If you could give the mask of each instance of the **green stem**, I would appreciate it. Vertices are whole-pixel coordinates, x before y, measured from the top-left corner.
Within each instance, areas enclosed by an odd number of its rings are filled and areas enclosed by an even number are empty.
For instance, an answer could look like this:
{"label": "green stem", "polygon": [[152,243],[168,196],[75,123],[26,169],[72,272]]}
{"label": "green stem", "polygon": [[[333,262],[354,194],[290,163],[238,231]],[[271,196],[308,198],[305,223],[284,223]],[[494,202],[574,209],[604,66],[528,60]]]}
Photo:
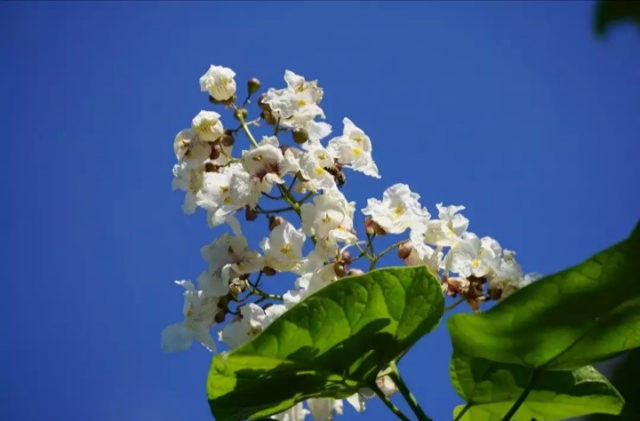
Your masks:
{"label": "green stem", "polygon": [[253,145],[257,147],[258,143],[253,136],[244,118],[241,113],[237,113],[237,118],[240,122],[243,130]]}
{"label": "green stem", "polygon": [[460,304],[466,301],[467,300],[463,297],[458,300],[450,305],[444,308],[444,312],[446,312],[451,310],[456,307]]}
{"label": "green stem", "polygon": [[404,414],[380,389],[375,383],[372,387],[374,391],[383,402],[397,417],[403,421],[411,421],[409,417]]}
{"label": "green stem", "polygon": [[403,397],[410,407],[418,419],[420,421],[431,421],[431,419],[424,411],[420,406],[416,399],[402,378],[395,362],[392,362],[390,366],[392,371],[389,374],[389,375],[398,388]]}
{"label": "green stem", "polygon": [[519,408],[524,402],[533,388],[535,382],[538,374],[538,370],[534,368],[531,372],[527,386],[525,388],[520,395],[516,401],[502,419],[502,421],[509,421],[515,414]]}
{"label": "green stem", "polygon": [[465,413],[471,408],[472,405],[469,401],[463,408],[459,414],[457,415],[454,421],[460,421]]}

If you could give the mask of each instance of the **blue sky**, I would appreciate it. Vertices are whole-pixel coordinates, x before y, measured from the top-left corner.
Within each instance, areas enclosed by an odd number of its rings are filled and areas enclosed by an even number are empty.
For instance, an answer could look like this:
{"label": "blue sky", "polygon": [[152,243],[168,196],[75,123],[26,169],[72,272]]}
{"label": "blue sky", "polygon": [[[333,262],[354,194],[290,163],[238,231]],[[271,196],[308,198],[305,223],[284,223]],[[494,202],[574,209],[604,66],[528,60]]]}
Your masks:
{"label": "blue sky", "polygon": [[[239,84],[257,75],[265,86],[281,87],[285,68],[317,80],[326,92],[322,107],[338,133],[346,115],[370,135],[383,180],[377,181],[351,173],[344,193],[361,207],[393,183],[407,182],[433,214],[437,202],[466,205],[472,232],[497,238],[503,246],[516,250],[525,270],[552,274],[627,236],[639,217],[640,35],[630,26],[615,27],[603,41],[593,37],[591,26],[593,4],[585,2],[513,3],[380,3],[52,3],[0,3],[0,117],[6,146],[0,171],[5,182],[1,276],[4,281],[1,316],[0,418],[10,420],[209,420],[204,385],[210,356],[200,345],[183,354],[164,355],[160,349],[160,330],[180,318],[182,299],[173,279],[194,278],[205,268],[198,249],[221,233],[207,228],[202,214],[187,217],[181,212],[182,193],[171,191],[172,140],[201,108],[210,108],[205,95],[199,92],[198,79],[211,64],[227,65],[236,71]],[[421,341],[405,358],[400,367],[424,408],[437,420],[448,420],[454,405],[460,403],[447,380],[449,345],[443,324],[437,332]],[[343,419],[392,419],[382,406],[374,402],[365,416],[349,411]]]}

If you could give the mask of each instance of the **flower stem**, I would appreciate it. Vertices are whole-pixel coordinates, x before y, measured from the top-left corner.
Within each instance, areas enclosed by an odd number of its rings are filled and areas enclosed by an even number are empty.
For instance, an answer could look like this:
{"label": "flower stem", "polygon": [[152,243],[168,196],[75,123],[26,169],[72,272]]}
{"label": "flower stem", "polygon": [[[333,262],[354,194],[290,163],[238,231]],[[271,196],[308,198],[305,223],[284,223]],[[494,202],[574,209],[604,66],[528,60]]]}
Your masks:
{"label": "flower stem", "polygon": [[411,392],[402,378],[395,362],[392,362],[390,366],[391,367],[391,371],[389,375],[398,388],[403,397],[410,407],[416,416],[419,421],[431,421],[431,419],[424,411],[420,406],[413,394]]}
{"label": "flower stem", "polygon": [[400,420],[405,421],[411,421],[409,417],[404,414],[382,391],[375,383],[372,387],[374,391],[383,402]]}
{"label": "flower stem", "polygon": [[515,414],[519,408],[524,402],[533,388],[535,382],[537,378],[538,373],[538,369],[532,369],[527,385],[518,398],[509,410],[502,419],[502,421],[509,421]]}

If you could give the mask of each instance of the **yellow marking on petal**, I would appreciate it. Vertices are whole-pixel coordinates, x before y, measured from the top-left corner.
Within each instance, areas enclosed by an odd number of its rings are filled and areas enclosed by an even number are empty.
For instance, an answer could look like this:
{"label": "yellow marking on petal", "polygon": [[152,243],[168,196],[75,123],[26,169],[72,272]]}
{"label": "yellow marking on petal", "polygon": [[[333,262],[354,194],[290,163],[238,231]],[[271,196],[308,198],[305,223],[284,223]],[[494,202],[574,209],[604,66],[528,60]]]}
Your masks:
{"label": "yellow marking on petal", "polygon": [[325,214],[322,219],[322,222],[327,223],[329,223],[331,220],[328,214],[329,213],[325,213]]}
{"label": "yellow marking on petal", "polygon": [[471,266],[478,267],[480,265],[480,261],[478,259],[474,259],[475,260],[472,260],[471,264],[473,265]]}
{"label": "yellow marking on petal", "polygon": [[228,205],[229,203],[230,205],[232,201],[230,196],[226,196],[224,199],[224,203]]}
{"label": "yellow marking on petal", "polygon": [[323,169],[325,168],[320,167],[316,167],[315,170],[316,174],[319,175],[319,176],[323,174],[325,170]]}
{"label": "yellow marking on petal", "polygon": [[287,255],[291,253],[292,251],[292,247],[290,244],[286,244],[280,248],[280,252]]}
{"label": "yellow marking on petal", "polygon": [[301,107],[307,105],[307,103],[303,100],[298,100],[297,102],[297,106]]}
{"label": "yellow marking on petal", "polygon": [[223,194],[228,192],[229,191],[229,187],[227,186],[220,186],[220,192]]}
{"label": "yellow marking on petal", "polygon": [[396,206],[393,210],[393,218],[395,219],[399,219],[404,213],[406,209],[403,206],[399,205],[400,206]]}
{"label": "yellow marking on petal", "polygon": [[353,147],[352,152],[355,156],[358,156],[362,154],[362,150],[358,148],[354,148]]}
{"label": "yellow marking on petal", "polygon": [[354,140],[359,143],[360,143],[364,142],[365,138],[364,136],[355,136],[357,137],[353,137],[353,141]]}

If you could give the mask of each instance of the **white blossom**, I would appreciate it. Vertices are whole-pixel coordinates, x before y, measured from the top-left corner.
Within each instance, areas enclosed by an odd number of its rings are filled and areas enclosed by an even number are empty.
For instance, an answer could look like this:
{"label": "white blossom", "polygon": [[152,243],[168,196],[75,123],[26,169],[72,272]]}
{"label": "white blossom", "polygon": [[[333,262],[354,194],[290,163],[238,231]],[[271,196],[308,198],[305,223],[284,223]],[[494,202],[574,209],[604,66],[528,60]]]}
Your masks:
{"label": "white blossom", "polygon": [[306,403],[315,421],[331,421],[334,413],[340,415],[343,413],[343,403],[341,399],[323,398],[314,398],[306,400]]}
{"label": "white blossom", "polygon": [[271,418],[272,419],[280,421],[304,421],[305,417],[309,414],[309,411],[304,407],[301,401],[292,407],[278,414],[273,415]]}
{"label": "white blossom", "polygon": [[419,195],[411,191],[408,185],[399,183],[390,187],[384,192],[382,201],[372,198],[368,199],[368,206],[361,211],[366,215],[369,215],[376,223],[388,233],[399,234],[403,232],[408,228],[415,227],[426,224],[430,217],[428,212],[419,202]]}
{"label": "white blossom", "polygon": [[302,77],[286,69],[284,77],[287,84],[286,88],[277,90],[272,88],[267,91],[262,102],[268,105],[274,117],[279,120],[279,124],[285,127],[296,128],[300,128],[306,130],[311,140],[318,140],[328,135],[331,130],[331,126],[323,122],[313,120],[317,117],[324,118],[324,113],[318,104],[321,102],[323,95],[323,90],[317,86],[317,81],[307,81]]}
{"label": "white blossom", "polygon": [[465,217],[458,213],[466,208],[463,206],[456,206],[454,205],[445,207],[441,202],[436,205],[439,212],[439,219],[435,220],[430,220],[427,225],[427,229],[424,233],[425,241],[429,244],[446,247],[447,246],[452,247],[466,231],[470,221]]}
{"label": "white blossom", "polygon": [[256,304],[251,303],[240,307],[241,317],[234,320],[223,329],[220,335],[220,339],[230,347],[235,348],[246,342],[260,333],[271,323],[286,311],[286,306],[277,304],[272,305],[264,309]]}
{"label": "white blossom", "polygon": [[344,127],[342,136],[336,137],[330,140],[328,144],[328,149],[340,164],[344,165],[354,170],[376,178],[380,178],[377,167],[372,158],[372,150],[370,138],[348,118],[343,118]]}
{"label": "white blossom", "polygon": [[446,270],[457,273],[464,277],[474,276],[477,277],[485,277],[491,273],[493,269],[499,262],[501,254],[501,248],[498,242],[490,237],[478,238],[474,233],[466,232],[462,237],[449,251],[447,255]]}
{"label": "white blossom", "polygon": [[209,351],[215,351],[215,344],[209,330],[214,323],[215,314],[217,310],[218,298],[208,296],[201,290],[197,290],[191,282],[186,280],[175,282],[185,289],[183,310],[184,320],[182,323],[173,324],[166,327],[162,333],[162,347],[165,352],[173,352],[187,350],[191,345],[194,338],[203,344]]}
{"label": "white blossom", "polygon": [[205,74],[199,79],[201,91],[209,93],[216,101],[225,101],[233,97],[236,91],[235,72],[229,68],[220,66],[211,65]]}
{"label": "white blossom", "polygon": [[268,238],[264,238],[260,245],[264,253],[264,265],[280,271],[289,271],[298,269],[300,267],[302,258],[302,247],[306,238],[304,234],[287,221],[274,228]]}
{"label": "white blossom", "polygon": [[348,202],[342,193],[338,189],[327,191],[315,197],[312,203],[305,203],[301,208],[301,214],[303,230],[307,235],[316,237],[316,251],[324,257],[330,257],[335,254],[339,243],[352,244],[358,239],[353,232],[353,215],[355,207],[353,202]]}
{"label": "white blossom", "polygon": [[309,190],[315,192],[319,190],[331,190],[336,188],[334,176],[326,169],[335,167],[334,161],[328,150],[323,147],[320,142],[314,141],[310,141],[305,144],[305,151],[296,154],[291,150],[287,150],[287,159],[291,160],[295,159],[296,164],[299,169],[301,181],[299,191],[301,192]]}
{"label": "white blossom", "polygon": [[197,135],[200,140],[210,142],[214,142],[220,138],[224,133],[224,129],[220,120],[220,116],[217,112],[202,110],[192,119],[192,129]]}

